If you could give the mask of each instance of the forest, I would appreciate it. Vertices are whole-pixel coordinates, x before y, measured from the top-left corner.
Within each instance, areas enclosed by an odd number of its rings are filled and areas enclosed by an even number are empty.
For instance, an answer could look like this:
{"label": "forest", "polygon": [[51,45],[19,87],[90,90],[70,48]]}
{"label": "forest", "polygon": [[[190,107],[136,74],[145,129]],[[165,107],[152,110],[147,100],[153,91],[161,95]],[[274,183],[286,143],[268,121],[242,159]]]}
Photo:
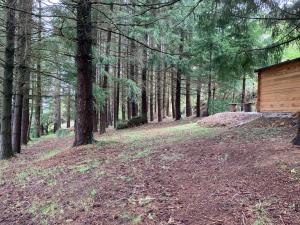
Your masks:
{"label": "forest", "polygon": [[[0,207],[0,224],[162,224],[166,225],[207,224],[241,224],[245,225],[300,224],[299,203],[300,155],[293,143],[300,146],[300,116],[293,114],[287,117],[276,111],[275,118],[264,117],[255,106],[260,97],[257,69],[300,58],[300,2],[295,0],[0,0],[0,159],[0,200],[4,203]],[[286,85],[295,85],[294,92],[299,93],[300,83],[285,80]],[[294,107],[299,107],[291,113],[300,112],[300,105],[290,103]],[[299,65],[292,76],[299,77]],[[273,81],[268,85],[262,87],[269,91]],[[289,101],[300,99],[295,93],[295,98],[290,97]]]}

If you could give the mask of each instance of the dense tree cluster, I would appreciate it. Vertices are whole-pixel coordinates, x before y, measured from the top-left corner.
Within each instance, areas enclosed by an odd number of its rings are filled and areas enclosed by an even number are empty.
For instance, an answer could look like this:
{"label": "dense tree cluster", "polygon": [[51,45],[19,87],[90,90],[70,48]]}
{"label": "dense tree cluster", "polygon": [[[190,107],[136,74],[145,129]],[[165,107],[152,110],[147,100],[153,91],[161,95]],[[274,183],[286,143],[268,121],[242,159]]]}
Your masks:
{"label": "dense tree cluster", "polygon": [[[298,1],[206,0],[167,0],[163,1],[151,0],[138,1],[134,0],[115,1],[109,0],[63,0],[54,2],[49,0],[0,0],[0,65],[1,87],[1,158],[8,158],[21,151],[21,145],[26,144],[32,138],[60,130],[65,123],[67,128],[74,126],[75,134],[74,146],[93,143],[93,132],[104,133],[109,126],[116,126],[137,117],[140,124],[156,120],[160,122],[168,116],[178,120],[183,116],[189,117],[195,114],[199,117],[224,110],[230,102],[241,102],[241,106],[255,96],[254,68],[281,60],[287,46],[297,46],[299,39],[299,5]],[[252,81],[246,85],[247,77]]]}

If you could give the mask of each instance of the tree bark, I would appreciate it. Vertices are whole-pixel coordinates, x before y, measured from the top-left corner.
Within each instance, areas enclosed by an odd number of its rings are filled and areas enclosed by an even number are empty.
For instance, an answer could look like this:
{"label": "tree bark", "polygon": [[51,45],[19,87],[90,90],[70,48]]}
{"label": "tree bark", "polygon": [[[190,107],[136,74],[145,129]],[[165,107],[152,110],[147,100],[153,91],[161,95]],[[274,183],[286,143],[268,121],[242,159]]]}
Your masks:
{"label": "tree bark", "polygon": [[[107,75],[110,71],[110,64],[108,63],[107,62],[104,66],[105,73],[103,77],[103,83],[102,87],[105,92],[106,98],[105,96],[104,104],[101,108],[100,113],[100,131],[99,129],[100,134],[102,134],[106,132],[107,123],[108,119],[108,100],[109,96],[108,89],[108,79]],[[111,29],[110,27],[107,33],[107,39],[106,44],[107,44],[106,48],[106,52],[105,54],[107,59],[109,58],[110,54],[111,43],[112,35]],[[111,4],[110,9],[110,11],[113,11],[113,4]]]}
{"label": "tree bark", "polygon": [[153,108],[154,101],[153,97],[154,93],[153,95],[154,91],[154,77],[152,69],[150,72],[150,92],[149,105],[150,109],[149,107],[150,113],[150,121],[153,121],[154,119],[154,106]]}
{"label": "tree bark", "polygon": [[[41,108],[42,104],[41,91],[42,93],[41,86],[41,57],[38,57],[37,62],[37,73],[36,78],[37,76],[36,83],[36,88],[35,107],[34,127],[35,129],[34,134],[36,138],[40,137],[42,132],[41,129]],[[42,20],[41,15],[42,17],[42,11],[41,0],[38,0],[39,13],[38,28],[38,42],[41,43],[42,39]]]}
{"label": "tree bark", "polygon": [[6,3],[7,8],[6,29],[6,41],[5,56],[4,54],[5,60],[4,70],[3,87],[3,108],[1,118],[1,159],[6,159],[12,157],[14,154],[12,147],[12,135],[11,131],[12,109],[13,82],[14,59],[15,45],[15,29],[16,25],[15,18],[15,13],[16,1],[12,0],[7,0]]}
{"label": "tree bark", "polygon": [[157,110],[158,122],[161,122],[162,120],[162,101],[161,96],[162,98],[161,93],[161,76],[160,67],[158,67],[157,78],[157,91],[156,89],[157,93]]}
{"label": "tree bark", "polygon": [[197,97],[196,110],[196,117],[201,117],[201,94],[202,84],[200,78],[198,78],[197,83],[197,95],[196,99]]}
{"label": "tree bark", "polygon": [[59,74],[59,70],[57,73],[58,80],[57,78],[54,82],[56,84],[55,87],[54,107],[54,133],[60,129],[61,129],[61,83]]}
{"label": "tree bark", "polygon": [[191,100],[190,91],[190,78],[188,75],[186,78],[186,117],[188,117],[192,116]]}
{"label": "tree bark", "polygon": [[241,102],[241,111],[244,111],[245,97],[246,83],[246,77],[244,74],[242,81],[242,87]]}
{"label": "tree bark", "polygon": [[204,116],[209,116],[210,114],[211,99],[212,89],[211,91],[212,78],[211,74],[209,74],[208,89],[208,98],[207,102],[206,115]]}
{"label": "tree bark", "polygon": [[119,120],[119,114],[120,96],[120,85],[119,80],[121,76],[121,42],[122,40],[121,35],[119,35],[118,40],[118,55],[117,72],[117,76],[118,80],[119,81],[115,82],[114,101],[114,127],[116,128],[117,123]]}
{"label": "tree bark", "polygon": [[167,90],[167,83],[166,85],[167,77],[167,66],[165,63],[164,67],[163,78],[163,93],[162,100],[163,114],[163,118],[166,118],[166,104],[167,100],[166,102]]}
{"label": "tree bark", "polygon": [[76,58],[77,72],[76,105],[76,116],[75,137],[74,146],[84,145],[93,143],[93,122],[91,119],[93,115],[93,103],[92,84],[93,79],[92,70],[92,47],[91,26],[92,28],[91,19],[91,0],[80,0],[77,4],[77,51]]}
{"label": "tree bark", "polygon": [[170,73],[167,73],[167,82],[166,86],[167,90],[166,97],[166,116],[169,117],[170,117]]}
{"label": "tree bark", "polygon": [[[143,50],[143,61],[142,78],[142,104],[141,102],[142,108],[142,117],[144,117],[145,121],[148,121],[148,111],[147,94],[147,62],[147,50],[145,47]],[[145,34],[144,37],[144,43],[148,43],[148,34]]]}
{"label": "tree bark", "polygon": [[172,67],[171,76],[171,98],[172,112],[172,116],[175,120],[176,116],[175,103],[175,87],[174,89],[175,84],[174,79],[175,81],[175,73],[173,68]]}
{"label": "tree bark", "polygon": [[[182,70],[179,64],[177,67],[176,90],[176,97],[175,102],[176,118],[174,119],[179,120],[181,119],[181,82]],[[179,60],[183,59],[182,58],[181,54],[183,53],[183,50],[184,34],[182,30],[181,35],[181,42],[179,46],[179,53],[180,55]]]}
{"label": "tree bark", "polygon": [[31,20],[32,4],[32,0],[25,0],[18,3],[21,4],[17,7],[20,9],[18,17],[19,24],[18,28],[17,55],[16,53],[17,69],[17,80],[16,95],[13,119],[12,144],[13,151],[16,153],[21,153],[21,143],[26,144],[28,136],[29,114],[29,87],[28,87],[30,79],[30,62],[31,28],[32,21]]}
{"label": "tree bark", "polygon": [[[131,57],[130,66],[130,79],[136,82],[135,75],[135,69],[134,56],[136,52],[135,40],[131,40],[130,45],[130,52]],[[138,114],[136,101],[132,95],[131,98],[131,110],[132,117],[136,117]]]}
{"label": "tree bark", "polygon": [[[25,60],[26,67],[24,69],[25,73],[22,74],[24,77],[23,95],[22,118],[21,138],[22,144],[27,145],[28,141],[29,141],[28,137],[29,137],[28,133],[29,131],[29,122],[30,122],[29,118],[30,116],[29,101],[30,81],[31,73],[30,69],[31,65],[31,47],[32,25],[32,16],[31,16],[33,4],[33,0],[26,0],[28,1],[24,1],[25,7],[25,12],[29,12],[25,15],[25,22],[24,26],[25,32],[25,37],[26,41],[24,46],[26,55]],[[20,20],[24,20],[23,16],[22,18],[21,16]]]}
{"label": "tree bark", "polygon": [[70,128],[71,124],[71,89],[70,85],[68,85],[68,89],[67,104],[67,114],[66,112],[67,116],[66,114],[67,120],[67,128]]}

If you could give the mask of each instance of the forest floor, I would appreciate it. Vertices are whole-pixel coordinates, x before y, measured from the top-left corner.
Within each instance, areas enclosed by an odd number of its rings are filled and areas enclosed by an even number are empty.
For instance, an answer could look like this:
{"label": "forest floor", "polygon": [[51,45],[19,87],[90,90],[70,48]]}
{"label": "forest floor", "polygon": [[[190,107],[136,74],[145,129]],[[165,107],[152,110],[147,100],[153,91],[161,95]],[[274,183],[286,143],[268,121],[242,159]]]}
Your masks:
{"label": "forest floor", "polygon": [[206,128],[199,125],[194,119],[177,122],[170,122],[158,124],[150,124],[137,128],[119,131],[110,131],[102,136],[96,136],[97,144],[71,149],[73,136],[59,138],[52,136],[44,137],[23,149],[23,153],[10,160],[0,162],[0,224],[20,224],[24,225],[35,224],[135,224],[172,225],[277,225],[300,224],[300,151],[289,143],[295,132],[290,126],[273,126],[270,121],[251,122],[250,124],[236,128]]}

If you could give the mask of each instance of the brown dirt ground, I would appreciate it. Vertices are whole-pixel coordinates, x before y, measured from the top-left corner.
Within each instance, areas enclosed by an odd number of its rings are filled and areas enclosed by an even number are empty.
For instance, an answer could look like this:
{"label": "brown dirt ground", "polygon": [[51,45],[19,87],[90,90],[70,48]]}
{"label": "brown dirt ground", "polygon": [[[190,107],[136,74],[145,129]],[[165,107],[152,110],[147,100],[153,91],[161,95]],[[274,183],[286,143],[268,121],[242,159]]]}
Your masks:
{"label": "brown dirt ground", "polygon": [[98,139],[103,141],[97,144],[78,148],[70,148],[73,137],[47,139],[34,143],[23,150],[24,153],[8,161],[0,162],[0,224],[8,225],[13,224],[107,224],[192,225],[260,225],[268,224],[283,225],[300,225],[300,219],[300,150],[289,143],[296,129],[287,121],[271,121],[262,118],[244,126],[232,129],[218,128],[199,128],[187,121],[155,125],[151,124],[126,131],[111,131]]}

